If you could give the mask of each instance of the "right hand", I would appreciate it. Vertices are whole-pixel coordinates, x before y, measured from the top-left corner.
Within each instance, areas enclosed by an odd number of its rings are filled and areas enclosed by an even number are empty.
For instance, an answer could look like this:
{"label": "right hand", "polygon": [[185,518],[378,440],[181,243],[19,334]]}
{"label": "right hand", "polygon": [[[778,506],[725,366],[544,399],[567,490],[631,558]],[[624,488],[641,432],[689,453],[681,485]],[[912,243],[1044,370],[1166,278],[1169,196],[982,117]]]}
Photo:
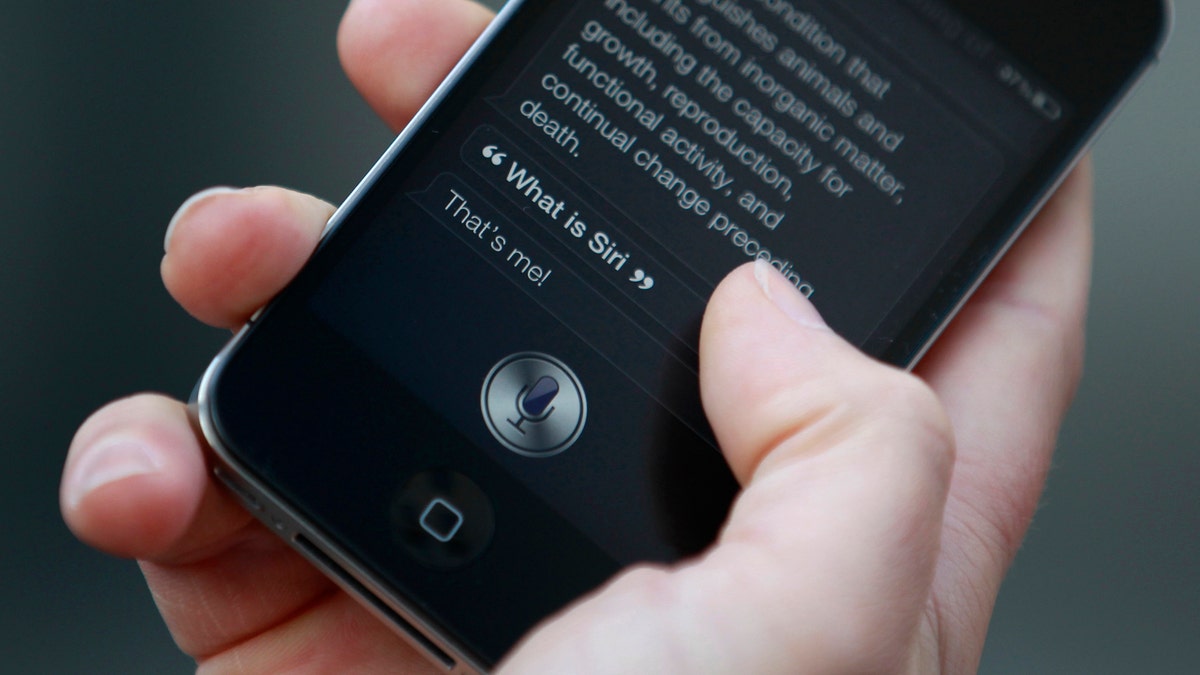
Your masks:
{"label": "right hand", "polygon": [[[761,279],[742,269],[723,283],[706,317],[702,365],[706,407],[733,469],[746,488],[716,548],[701,558],[668,570],[635,569],[541,627],[508,660],[518,672],[635,672],[649,668],[809,671],[912,669],[963,672],[976,667],[996,591],[1037,503],[1059,422],[1078,378],[1089,254],[1089,179],[1085,168],[1066,184],[917,370],[936,395],[911,376],[872,362],[821,327],[817,317],[793,296],[764,293]],[[144,395],[112,403],[88,419],[73,441],[61,487],[64,518],[80,538],[107,552],[139,559],[156,600],[180,647],[200,661],[201,672],[431,672],[430,664],[247,514],[210,477],[207,452],[178,401]],[[165,284],[187,311],[210,324],[236,328],[285,284],[308,258],[333,208],[317,199],[275,187],[211,194],[187,204],[175,221],[162,267]],[[396,128],[406,121],[488,20],[487,11],[461,0],[354,0],[342,27],[340,48],[347,71],[371,104]],[[755,580],[781,582],[760,589]],[[959,456],[950,475],[954,444]]]}

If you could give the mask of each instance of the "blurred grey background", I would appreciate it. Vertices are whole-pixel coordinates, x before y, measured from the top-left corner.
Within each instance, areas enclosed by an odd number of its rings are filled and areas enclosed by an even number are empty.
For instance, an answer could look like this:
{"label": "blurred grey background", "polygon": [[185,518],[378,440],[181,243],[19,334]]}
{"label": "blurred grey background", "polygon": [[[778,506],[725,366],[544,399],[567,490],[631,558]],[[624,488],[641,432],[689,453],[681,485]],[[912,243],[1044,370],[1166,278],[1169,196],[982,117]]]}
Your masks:
{"label": "blurred grey background", "polygon": [[[226,335],[191,322],[163,292],[157,273],[164,228],[179,202],[209,184],[282,184],[340,201],[392,138],[343,79],[333,43],[344,1],[216,0],[168,2],[43,0],[35,3],[8,2],[0,14],[0,365],[2,536],[0,540],[0,673],[185,673],[193,670],[162,627],[135,565],[96,554],[73,540],[59,519],[56,494],[60,467],[72,432],[91,410],[124,393],[152,389],[183,397]],[[1197,302],[1200,285],[1200,82],[1200,9],[1194,0],[1179,0],[1176,34],[1166,59],[1102,140],[1098,157],[1098,233],[1088,372],[1066,428],[1042,509],[1000,598],[984,658],[984,673],[1200,673],[1200,317]]]}

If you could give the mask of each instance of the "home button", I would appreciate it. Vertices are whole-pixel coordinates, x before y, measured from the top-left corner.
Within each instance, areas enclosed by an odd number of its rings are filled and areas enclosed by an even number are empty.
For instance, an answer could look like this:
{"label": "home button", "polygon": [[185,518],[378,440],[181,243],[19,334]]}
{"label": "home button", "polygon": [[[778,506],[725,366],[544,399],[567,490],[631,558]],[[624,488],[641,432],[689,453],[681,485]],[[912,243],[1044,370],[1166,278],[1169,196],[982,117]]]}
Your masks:
{"label": "home button", "polygon": [[435,469],[421,472],[406,480],[397,494],[391,512],[397,541],[405,552],[424,565],[438,569],[455,569],[466,565],[478,557],[490,543],[494,529],[494,513],[490,500],[474,482],[463,474],[447,469]]}

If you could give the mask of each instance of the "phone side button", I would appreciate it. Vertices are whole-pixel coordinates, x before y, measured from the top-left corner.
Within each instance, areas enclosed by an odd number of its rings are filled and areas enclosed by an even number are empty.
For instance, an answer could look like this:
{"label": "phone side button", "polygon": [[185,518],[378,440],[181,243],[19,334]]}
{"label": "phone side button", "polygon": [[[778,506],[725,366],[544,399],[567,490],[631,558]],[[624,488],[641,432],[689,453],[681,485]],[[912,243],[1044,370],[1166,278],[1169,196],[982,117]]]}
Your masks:
{"label": "phone side button", "polygon": [[435,469],[417,473],[403,482],[393,502],[391,515],[396,541],[407,554],[426,566],[443,570],[460,568],[470,563],[483,553],[491,542],[495,527],[494,511],[490,500],[474,481],[459,472],[446,469]]}

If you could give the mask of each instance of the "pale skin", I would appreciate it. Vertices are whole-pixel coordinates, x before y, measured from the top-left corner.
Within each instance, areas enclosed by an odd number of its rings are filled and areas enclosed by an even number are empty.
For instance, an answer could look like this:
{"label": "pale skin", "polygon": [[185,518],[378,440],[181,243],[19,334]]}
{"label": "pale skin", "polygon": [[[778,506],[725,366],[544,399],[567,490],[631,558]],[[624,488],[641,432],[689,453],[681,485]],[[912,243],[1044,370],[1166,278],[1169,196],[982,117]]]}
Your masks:
{"label": "pale skin", "polygon": [[[701,383],[705,407],[728,462],[744,488],[717,543],[702,556],[671,567],[636,566],[537,627],[499,666],[503,673],[750,672],[758,673],[969,672],[976,670],[998,588],[1036,509],[1060,423],[1079,379],[1091,248],[1090,167],[1078,168],[912,374],[873,362],[831,333],[808,302],[773,272],[748,266],[735,270],[718,288],[706,312],[701,341]],[[179,647],[197,660],[199,673],[434,672],[421,656],[257,523],[210,479],[208,451],[189,423],[182,403],[155,395],[139,395],[106,405],[83,424],[71,445],[60,492],[64,518],[78,537],[101,550],[139,560],[154,598]],[[190,202],[174,219],[161,268],[166,287],[186,310],[205,323],[234,329],[284,285],[310,254],[333,207],[313,197],[277,188],[214,191]],[[367,100],[394,127],[401,127],[489,20],[487,11],[464,0],[354,0],[340,29],[339,48],[346,71]],[[504,608],[482,608],[502,620]]]}

